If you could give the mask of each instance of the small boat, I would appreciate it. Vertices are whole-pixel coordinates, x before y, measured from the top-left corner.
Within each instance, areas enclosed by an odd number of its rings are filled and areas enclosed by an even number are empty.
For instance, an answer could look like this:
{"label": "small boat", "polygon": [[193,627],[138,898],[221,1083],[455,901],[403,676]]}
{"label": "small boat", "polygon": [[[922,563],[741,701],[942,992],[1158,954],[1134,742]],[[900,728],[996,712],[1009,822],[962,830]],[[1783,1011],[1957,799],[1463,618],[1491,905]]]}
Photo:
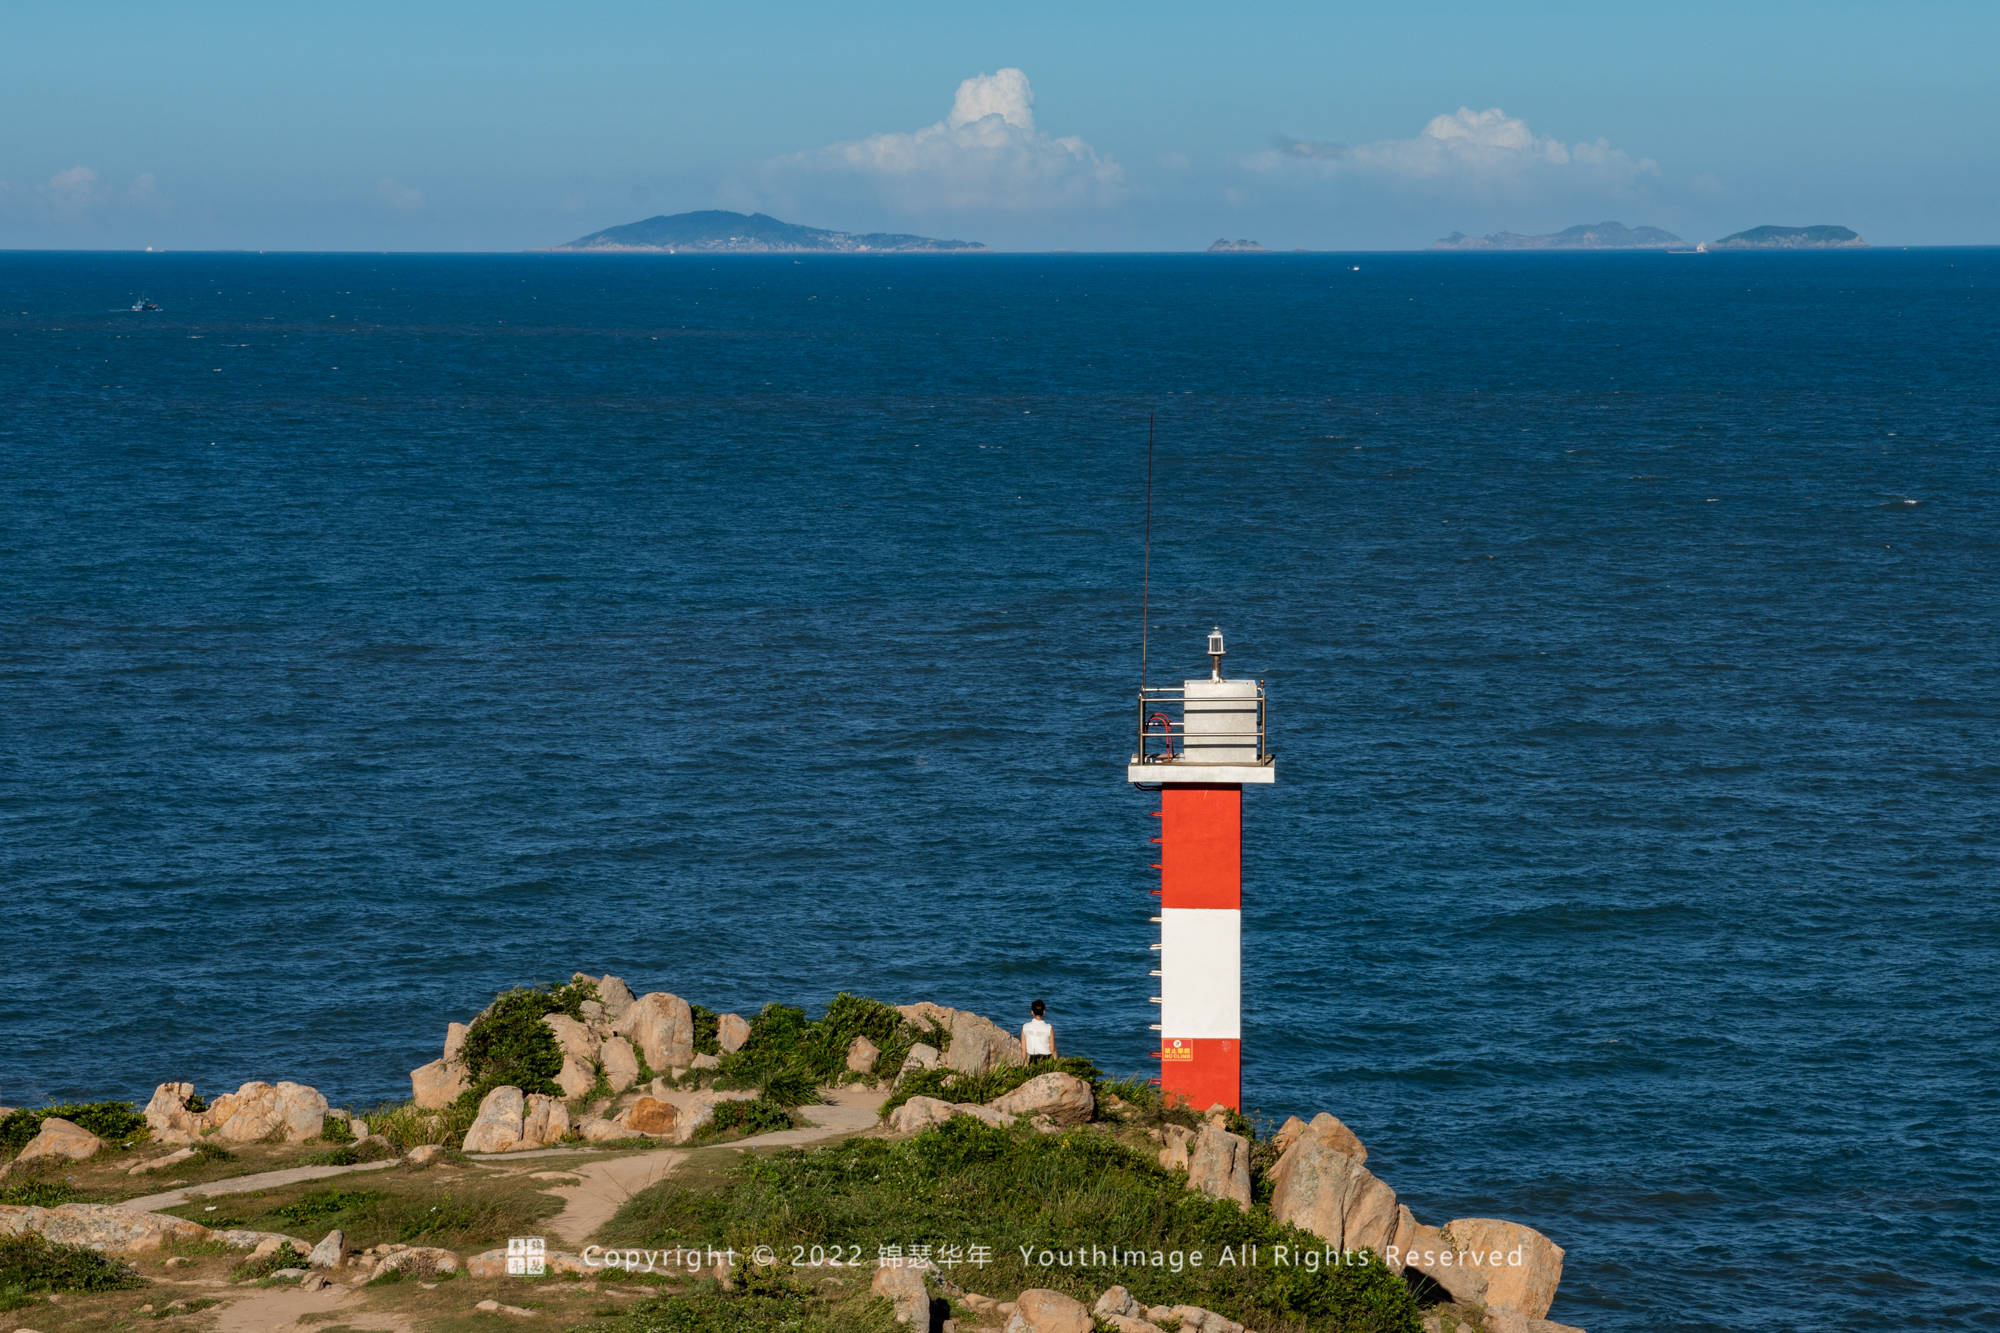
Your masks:
{"label": "small boat", "polygon": [[159,305],[144,298],[136,299],[129,309],[133,312],[156,312],[162,310]]}

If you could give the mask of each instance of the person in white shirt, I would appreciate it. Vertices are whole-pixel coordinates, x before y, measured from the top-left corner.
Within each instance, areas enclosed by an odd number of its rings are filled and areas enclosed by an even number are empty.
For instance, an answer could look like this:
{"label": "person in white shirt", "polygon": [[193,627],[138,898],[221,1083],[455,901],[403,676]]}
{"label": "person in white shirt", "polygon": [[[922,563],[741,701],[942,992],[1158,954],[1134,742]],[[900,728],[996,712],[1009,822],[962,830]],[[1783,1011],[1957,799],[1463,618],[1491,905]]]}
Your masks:
{"label": "person in white shirt", "polygon": [[1052,1025],[1045,1021],[1046,1006],[1043,1000],[1037,999],[1031,1003],[1032,1019],[1022,1027],[1020,1034],[1021,1048],[1031,1065],[1056,1058],[1057,1053]]}

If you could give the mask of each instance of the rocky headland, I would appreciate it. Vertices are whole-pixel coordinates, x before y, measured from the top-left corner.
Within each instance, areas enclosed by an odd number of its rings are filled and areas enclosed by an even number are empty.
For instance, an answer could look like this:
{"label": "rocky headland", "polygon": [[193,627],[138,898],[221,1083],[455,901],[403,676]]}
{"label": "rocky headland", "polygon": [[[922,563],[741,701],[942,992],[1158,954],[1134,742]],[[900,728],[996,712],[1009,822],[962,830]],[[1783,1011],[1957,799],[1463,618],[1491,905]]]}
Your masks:
{"label": "rocky headland", "polygon": [[1267,248],[1254,240],[1239,238],[1234,240],[1219,238],[1207,247],[1206,253],[1219,254],[1267,253]]}
{"label": "rocky headland", "polygon": [[786,1327],[1012,1333],[1281,1333],[1315,1329],[1572,1333],[1546,1319],[1562,1276],[1564,1250],[1530,1225],[1485,1217],[1425,1223],[1370,1169],[1363,1141],[1331,1111],[1265,1130],[1226,1110],[1165,1103],[1149,1082],[1113,1079],[1075,1057],[1030,1067],[1012,1034],[981,1015],[928,1002],[893,1006],[841,994],[818,1019],[777,1003],[747,1017],[579,972],[566,984],[512,990],[446,1032],[438,1058],[412,1071],[410,1100],[352,1112],[302,1083],[253,1081],[205,1101],[188,1081],[161,1082],[144,1108],[112,1102],[0,1113],[0,1308],[43,1333],[214,1311],[234,1328],[419,1327],[485,1314],[523,1328],[722,1329],[789,1320]]}

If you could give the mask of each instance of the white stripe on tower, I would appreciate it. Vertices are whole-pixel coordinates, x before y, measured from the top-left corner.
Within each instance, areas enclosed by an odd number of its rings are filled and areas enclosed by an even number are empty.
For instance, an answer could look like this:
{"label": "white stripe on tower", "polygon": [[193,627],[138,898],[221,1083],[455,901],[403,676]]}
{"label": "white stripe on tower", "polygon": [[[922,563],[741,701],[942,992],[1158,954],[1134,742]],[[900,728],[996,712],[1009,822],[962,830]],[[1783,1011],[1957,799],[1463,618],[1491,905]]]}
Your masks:
{"label": "white stripe on tower", "polygon": [[1240,1038],[1241,997],[1240,909],[1162,908],[1161,913],[1161,1034],[1163,1038]]}

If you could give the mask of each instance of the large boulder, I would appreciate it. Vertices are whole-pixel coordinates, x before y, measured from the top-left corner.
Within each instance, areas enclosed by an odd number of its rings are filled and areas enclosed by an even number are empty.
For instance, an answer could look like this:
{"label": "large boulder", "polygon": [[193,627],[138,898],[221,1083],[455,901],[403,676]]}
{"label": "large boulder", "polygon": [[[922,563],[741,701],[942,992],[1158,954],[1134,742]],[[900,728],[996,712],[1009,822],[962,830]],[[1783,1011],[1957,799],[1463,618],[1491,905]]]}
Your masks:
{"label": "large boulder", "polygon": [[945,1054],[945,1064],[960,1073],[983,1074],[997,1067],[1025,1065],[1027,1060],[1016,1037],[985,1018],[967,1011],[954,1011],[950,1028],[951,1038]]}
{"label": "large boulder", "polygon": [[919,1042],[912,1046],[900,1070],[900,1074],[907,1074],[915,1070],[924,1070],[936,1068],[942,1060],[941,1052],[935,1047],[926,1043]]}
{"label": "large boulder", "polygon": [[543,1022],[550,1030],[564,1055],[587,1067],[596,1064],[602,1041],[589,1027],[563,1013],[553,1013],[543,1017]]}
{"label": "large boulder", "polygon": [[1452,1220],[1439,1229],[1417,1225],[1404,1250],[1404,1265],[1432,1280],[1457,1302],[1482,1304],[1496,1310],[1507,1310],[1538,1320],[1545,1316],[1555,1297],[1560,1279],[1565,1251],[1533,1228],[1497,1219],[1467,1218]]}
{"label": "large boulder", "polygon": [[1012,1116],[993,1107],[964,1103],[947,1103],[937,1098],[917,1096],[909,1099],[891,1114],[889,1125],[896,1133],[914,1133],[959,1116],[970,1116],[990,1125],[1004,1128],[1012,1123]]}
{"label": "large boulder", "polygon": [[1273,1190],[1271,1208],[1274,1221],[1307,1229],[1342,1251],[1370,1248],[1385,1257],[1396,1237],[1400,1218],[1396,1196],[1391,1188],[1365,1169],[1359,1158],[1334,1148],[1323,1137],[1309,1133],[1296,1140],[1272,1169]]}
{"label": "large boulder", "polygon": [[719,1049],[724,1053],[733,1053],[741,1049],[750,1036],[751,1026],[749,1022],[736,1013],[726,1013],[718,1018],[717,1037]]}
{"label": "large boulder", "polygon": [[164,1144],[183,1144],[192,1142],[201,1128],[201,1114],[190,1110],[188,1104],[194,1096],[194,1084],[187,1082],[171,1082],[158,1085],[143,1114],[153,1141]]}
{"label": "large boulder", "polygon": [[932,1125],[942,1123],[951,1118],[954,1112],[951,1104],[936,1098],[925,1096],[915,1096],[908,1099],[891,1114],[889,1122],[891,1129],[898,1133],[915,1133]]}
{"label": "large boulder", "polygon": [[612,1022],[614,1033],[630,1038],[654,1072],[690,1066],[693,1055],[693,1020],[690,1006],[686,1001],[670,994],[654,992],[638,998]]}
{"label": "large boulder", "polygon": [[273,1084],[253,1081],[243,1084],[237,1092],[220,1095],[201,1113],[188,1107],[195,1090],[189,1082],[159,1084],[143,1115],[156,1142],[187,1143],[210,1134],[224,1141],[243,1143],[279,1138],[289,1142],[303,1142],[320,1136],[329,1107],[326,1098],[313,1088],[289,1082]]}
{"label": "large boulder", "polygon": [[526,1113],[526,1099],[521,1089],[510,1085],[503,1085],[490,1091],[481,1102],[476,1120],[468,1130],[462,1144],[462,1151],[469,1153],[493,1153],[509,1151],[521,1145]]}
{"label": "large boulder", "polygon": [[98,1136],[66,1119],[52,1116],[44,1119],[38,1132],[14,1159],[16,1165],[42,1159],[81,1161],[93,1156],[105,1146]]}
{"label": "large boulder", "polygon": [[851,1072],[864,1075],[872,1074],[875,1063],[881,1052],[877,1044],[865,1035],[857,1035],[851,1043],[846,1056],[846,1068]]}
{"label": "large boulder", "polygon": [[450,1022],[447,1026],[447,1033],[442,1052],[442,1059],[446,1061],[457,1060],[461,1053],[469,1030],[469,1025],[457,1022]]}
{"label": "large boulder", "polygon": [[592,1143],[616,1142],[630,1137],[630,1131],[612,1120],[599,1116],[587,1116],[576,1125],[576,1130],[585,1142]]}
{"label": "large boulder", "polygon": [[1163,1333],[1162,1329],[1148,1318],[1149,1308],[1135,1298],[1121,1285],[1114,1285],[1102,1293],[1092,1308],[1092,1313],[1101,1324],[1107,1324],[1117,1333]]}
{"label": "large boulder", "polygon": [[226,1142],[249,1143],[273,1139],[297,1143],[317,1138],[321,1133],[328,1108],[327,1099],[314,1088],[290,1082],[269,1083],[254,1081],[245,1083],[234,1093],[225,1093],[215,1099],[201,1118],[203,1130]]}
{"label": "large boulder", "polygon": [[656,1136],[677,1137],[681,1116],[679,1108],[669,1102],[649,1096],[643,1096],[622,1116],[625,1128],[631,1132]]}
{"label": "large boulder", "polygon": [[563,1064],[555,1080],[567,1099],[583,1098],[596,1084],[596,1068],[602,1040],[585,1024],[562,1013],[545,1015],[543,1022],[551,1031],[563,1056]]}
{"label": "large boulder", "polygon": [[421,1109],[441,1109],[449,1105],[470,1088],[469,1074],[462,1062],[453,1057],[431,1062],[411,1071],[410,1076],[414,1103]]}
{"label": "large boulder", "polygon": [[878,1267],[871,1282],[871,1293],[892,1302],[896,1323],[907,1325],[921,1333],[928,1333],[931,1328],[931,1299],[922,1268],[900,1265],[883,1265]]}
{"label": "large boulder", "polygon": [[1233,1201],[1247,1212],[1251,1204],[1250,1143],[1241,1136],[1210,1126],[1204,1126],[1194,1143],[1188,1166],[1188,1186],[1215,1197]]}
{"label": "large boulder", "polygon": [[1163,1145],[1158,1155],[1159,1164],[1166,1170],[1188,1170],[1191,1165],[1191,1156],[1196,1135],[1195,1131],[1180,1125],[1170,1124],[1162,1127],[1159,1138]]}
{"label": "large boulder", "polygon": [[1088,1082],[1076,1076],[1056,1070],[1034,1077],[989,1104],[1008,1115],[1044,1116],[1057,1125],[1065,1126],[1085,1123],[1091,1119],[1095,1108],[1093,1093]]}
{"label": "large boulder", "polygon": [[520,1147],[524,1149],[552,1145],[561,1141],[570,1131],[571,1124],[567,1109],[561,1100],[542,1094],[530,1094],[525,1101]]}
{"label": "large boulder", "polygon": [[598,1060],[613,1093],[622,1093],[637,1081],[639,1069],[633,1046],[626,1037],[613,1036],[602,1041]]}
{"label": "large boulder", "polygon": [[1335,1116],[1325,1111],[1315,1116],[1305,1130],[1336,1151],[1352,1156],[1365,1163],[1368,1155],[1365,1147],[1354,1132]]}
{"label": "large boulder", "polygon": [[1165,1316],[1174,1321],[1179,1333],[1245,1333],[1245,1326],[1218,1313],[1201,1307],[1182,1304],[1170,1307]]}
{"label": "large boulder", "polygon": [[1058,1291],[1032,1288],[1021,1292],[1014,1302],[1014,1309],[1004,1328],[1004,1333],[1094,1333],[1095,1322],[1089,1309],[1076,1299]]}
{"label": "large boulder", "polygon": [[338,1269],[343,1262],[345,1255],[345,1232],[340,1229],[333,1229],[307,1255],[307,1266],[316,1269]]}
{"label": "large boulder", "polygon": [[0,1206],[0,1235],[40,1234],[50,1241],[78,1245],[100,1251],[133,1253],[155,1250],[170,1242],[196,1243],[210,1239],[214,1233],[197,1223],[159,1213],[138,1212],[106,1204],[66,1204],[51,1208],[27,1206]]}
{"label": "large boulder", "polygon": [[[469,1257],[465,1262],[464,1271],[473,1278],[521,1277],[530,1275],[517,1270],[509,1272],[510,1257],[517,1266],[523,1261],[519,1254],[510,1256],[508,1250],[503,1248],[486,1251]],[[571,1274],[594,1279],[604,1275],[605,1271],[601,1258],[595,1265],[586,1263],[580,1256],[572,1253],[549,1250],[540,1256],[544,1275],[560,1275]]]}
{"label": "large boulder", "polygon": [[609,974],[593,979],[578,974],[580,979],[593,980],[606,1018],[615,1022],[634,1001],[634,994],[623,979]]}
{"label": "large boulder", "polygon": [[396,1249],[381,1257],[375,1264],[369,1276],[370,1282],[394,1273],[420,1279],[428,1279],[456,1273],[461,1270],[461,1262],[455,1253],[441,1248],[422,1246],[411,1246]]}
{"label": "large boulder", "polygon": [[949,1032],[952,1022],[958,1011],[927,1001],[921,1001],[913,1004],[896,1006],[899,1013],[904,1019],[919,1028],[935,1025]]}

